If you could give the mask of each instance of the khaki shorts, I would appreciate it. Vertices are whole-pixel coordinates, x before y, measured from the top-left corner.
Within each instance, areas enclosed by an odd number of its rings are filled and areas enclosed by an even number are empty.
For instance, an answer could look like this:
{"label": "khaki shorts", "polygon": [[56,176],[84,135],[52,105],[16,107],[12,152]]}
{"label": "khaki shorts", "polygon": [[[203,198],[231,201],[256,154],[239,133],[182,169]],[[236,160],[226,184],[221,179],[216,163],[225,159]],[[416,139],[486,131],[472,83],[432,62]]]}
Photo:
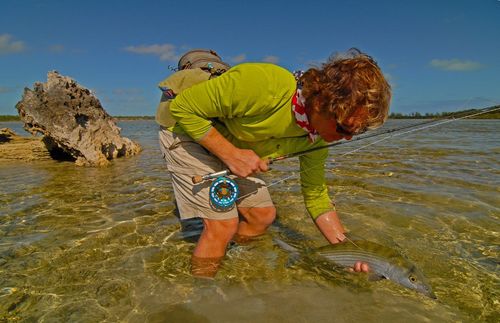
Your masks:
{"label": "khaki shorts", "polygon": [[[187,135],[173,133],[162,127],[159,132],[160,147],[167,164],[168,171],[171,173],[175,199],[182,220],[196,217],[219,220],[234,218],[238,216],[237,208],[233,207],[229,209],[218,209],[211,205],[209,196],[210,180],[197,184],[192,184],[192,177],[196,175],[204,175],[223,170],[228,168],[217,157],[213,155]],[[264,181],[254,177],[240,178],[232,175],[230,177],[236,181],[240,191],[239,198],[236,203],[238,207],[267,207],[274,206]]]}

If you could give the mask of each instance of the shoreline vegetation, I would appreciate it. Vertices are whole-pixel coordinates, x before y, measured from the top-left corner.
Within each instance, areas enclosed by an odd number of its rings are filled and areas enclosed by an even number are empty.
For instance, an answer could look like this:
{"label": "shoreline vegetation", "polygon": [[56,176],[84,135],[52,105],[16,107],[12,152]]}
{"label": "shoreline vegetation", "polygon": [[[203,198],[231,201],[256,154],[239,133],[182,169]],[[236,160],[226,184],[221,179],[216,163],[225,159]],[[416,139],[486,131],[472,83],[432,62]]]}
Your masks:
{"label": "shoreline vegetation", "polygon": [[[431,113],[427,113],[423,114],[418,112],[413,112],[409,114],[395,113],[390,113],[389,119],[437,119],[458,118],[473,114],[488,109],[492,110],[500,108],[500,105],[479,109],[469,109],[452,112]],[[500,119],[500,110],[495,110],[497,111],[486,112],[480,115],[469,118],[472,119]]]}
{"label": "shoreline vegetation", "polygon": [[[473,114],[480,111],[485,109],[468,109],[454,112],[428,113],[423,114],[418,112],[409,113],[409,114],[396,113],[392,113],[389,115],[389,119],[426,119],[443,118],[462,117],[468,115]],[[156,118],[153,116],[112,116],[118,121],[141,120],[153,120]],[[493,111],[486,113],[482,114],[475,117],[471,117],[470,119],[500,119],[500,111]],[[0,122],[20,121],[20,117],[16,115],[0,115]],[[500,106],[492,106],[487,109],[491,109],[500,108]]]}

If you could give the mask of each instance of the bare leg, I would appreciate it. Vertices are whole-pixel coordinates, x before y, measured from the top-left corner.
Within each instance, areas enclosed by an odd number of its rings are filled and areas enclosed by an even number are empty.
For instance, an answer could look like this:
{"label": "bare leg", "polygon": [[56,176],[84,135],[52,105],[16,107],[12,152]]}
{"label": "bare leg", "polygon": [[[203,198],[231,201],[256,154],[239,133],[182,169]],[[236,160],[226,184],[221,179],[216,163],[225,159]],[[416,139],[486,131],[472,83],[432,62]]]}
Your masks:
{"label": "bare leg", "polygon": [[228,243],[236,232],[238,228],[238,218],[223,220],[215,220],[203,219],[204,227],[203,231],[194,250],[191,262],[191,271],[194,276],[209,277],[215,276],[221,260],[225,254],[226,248]]}
{"label": "bare leg", "polygon": [[274,206],[269,207],[265,207],[257,208],[259,207],[247,208],[237,208],[241,216],[242,214],[243,220],[239,224],[237,234],[238,236],[249,237],[257,236],[263,234],[269,226],[274,220],[276,216],[276,210]]}

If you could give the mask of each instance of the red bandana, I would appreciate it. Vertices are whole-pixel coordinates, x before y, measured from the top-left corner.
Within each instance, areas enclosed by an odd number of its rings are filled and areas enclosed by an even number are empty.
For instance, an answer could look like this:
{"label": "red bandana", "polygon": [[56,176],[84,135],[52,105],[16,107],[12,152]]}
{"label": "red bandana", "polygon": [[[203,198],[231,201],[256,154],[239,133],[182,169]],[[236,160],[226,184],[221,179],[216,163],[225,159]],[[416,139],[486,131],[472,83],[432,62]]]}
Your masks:
{"label": "red bandana", "polygon": [[297,90],[292,99],[292,110],[294,113],[297,125],[308,132],[309,138],[312,143],[320,136],[317,132],[310,124],[306,114],[305,107],[305,100],[301,94],[301,89],[297,89]]}

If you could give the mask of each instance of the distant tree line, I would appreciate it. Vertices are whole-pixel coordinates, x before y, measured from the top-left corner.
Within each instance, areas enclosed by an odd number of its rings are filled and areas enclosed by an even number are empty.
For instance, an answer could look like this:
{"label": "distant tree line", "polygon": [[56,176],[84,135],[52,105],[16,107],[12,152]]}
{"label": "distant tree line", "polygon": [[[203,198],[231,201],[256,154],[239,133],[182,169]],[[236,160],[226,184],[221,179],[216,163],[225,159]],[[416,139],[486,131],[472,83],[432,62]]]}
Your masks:
{"label": "distant tree line", "polygon": [[[492,110],[500,108],[500,106],[492,106],[492,107],[481,109],[470,109],[453,112],[449,112],[427,113],[413,112],[408,114],[396,113],[390,113],[389,118],[394,119],[425,119],[448,118],[458,118],[473,114],[478,113],[485,110]],[[500,119],[500,110],[496,110],[479,115],[471,118],[482,119]]]}
{"label": "distant tree line", "polygon": [[20,121],[20,117],[16,115],[0,115],[0,122],[13,121]]}

